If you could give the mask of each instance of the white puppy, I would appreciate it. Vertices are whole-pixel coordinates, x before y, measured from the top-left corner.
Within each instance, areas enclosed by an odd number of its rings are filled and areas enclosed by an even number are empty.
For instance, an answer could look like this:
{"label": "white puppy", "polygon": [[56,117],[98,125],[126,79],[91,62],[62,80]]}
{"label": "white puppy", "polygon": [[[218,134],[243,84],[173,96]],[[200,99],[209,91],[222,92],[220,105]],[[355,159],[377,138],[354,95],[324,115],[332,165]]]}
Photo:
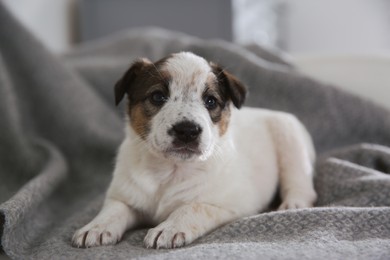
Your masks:
{"label": "white puppy", "polygon": [[114,87],[117,105],[127,93],[128,99],[128,120],[126,124],[126,137],[119,149],[113,179],[108,189],[103,207],[98,215],[88,224],[75,233],[72,240],[73,246],[88,247],[118,243],[126,230],[142,224],[155,225],[148,232],[144,240],[145,246],[149,248],[176,248],[190,243],[201,236],[222,225],[239,218],[256,214],[267,208],[274,197],[279,183],[282,203],[279,209],[293,209],[313,206],[316,196],[312,183],[313,163],[315,155],[311,139],[302,124],[292,114],[252,108],[239,109],[245,100],[246,89],[236,78],[216,65],[188,52],[174,54],[155,63],[142,59],[135,62]]}

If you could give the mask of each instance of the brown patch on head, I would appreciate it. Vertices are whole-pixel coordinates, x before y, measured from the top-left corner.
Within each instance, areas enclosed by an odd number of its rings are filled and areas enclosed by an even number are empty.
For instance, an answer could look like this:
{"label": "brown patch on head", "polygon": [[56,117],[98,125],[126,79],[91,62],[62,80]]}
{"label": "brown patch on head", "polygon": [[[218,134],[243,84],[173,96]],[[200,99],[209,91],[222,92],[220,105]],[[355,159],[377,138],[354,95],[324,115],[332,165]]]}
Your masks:
{"label": "brown patch on head", "polygon": [[118,104],[123,98],[126,93],[128,97],[128,114],[130,118],[130,124],[135,131],[141,138],[145,139],[150,130],[150,122],[154,115],[160,110],[164,103],[156,104],[151,97],[157,92],[161,94],[165,97],[169,97],[169,90],[168,86],[170,81],[170,76],[168,72],[161,70],[161,68],[166,59],[161,60],[153,63],[146,59],[139,59],[127,70],[123,77],[119,80],[115,86],[115,92],[116,104]]}
{"label": "brown patch on head", "polygon": [[206,100],[209,97],[214,97],[217,102],[217,106],[213,109],[208,109],[210,117],[213,123],[217,125],[219,129],[219,135],[222,136],[226,133],[229,124],[231,112],[230,109],[230,101],[227,96],[225,89],[220,85],[217,78],[215,74],[211,73],[207,79],[206,88],[203,94],[203,98]]}
{"label": "brown patch on head", "polygon": [[230,107],[230,102],[232,102],[237,108],[241,107],[245,99],[246,93],[247,92],[245,86],[240,83],[237,78],[232,75],[224,70],[220,67],[212,63],[210,63],[212,70],[212,74],[210,74],[207,80],[205,92],[204,92],[203,96],[205,100],[209,97],[214,97],[217,102],[217,106],[212,109],[208,109],[211,119],[214,124],[218,125],[219,131],[219,135],[222,136],[226,133],[229,123],[231,114]]}
{"label": "brown patch on head", "polygon": [[246,88],[235,76],[223,69],[219,66],[213,63],[210,63],[213,72],[217,78],[218,84],[221,89],[223,89],[226,98],[232,101],[234,105],[238,108],[241,108],[245,100],[247,92]]}

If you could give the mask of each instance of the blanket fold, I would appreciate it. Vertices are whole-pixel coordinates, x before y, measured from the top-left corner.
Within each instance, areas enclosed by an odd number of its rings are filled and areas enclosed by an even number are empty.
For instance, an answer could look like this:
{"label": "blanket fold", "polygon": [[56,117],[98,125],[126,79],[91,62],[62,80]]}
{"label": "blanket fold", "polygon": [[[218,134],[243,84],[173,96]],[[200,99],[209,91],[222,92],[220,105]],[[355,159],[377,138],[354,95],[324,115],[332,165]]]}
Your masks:
{"label": "blanket fold", "polygon": [[326,156],[317,163],[317,169],[321,173],[316,175],[315,183],[316,185],[316,190],[320,195],[316,206],[339,206],[362,207],[375,207],[390,206],[390,163],[390,148],[378,145],[366,144],[362,144],[338,150]]}
{"label": "blanket fold", "polygon": [[[63,56],[53,55],[15,20],[0,2],[0,225],[1,247],[5,254],[16,259],[125,259],[134,258],[165,259],[229,259],[316,259],[320,258],[341,259],[384,259],[390,254],[390,112],[367,101],[302,75],[281,56],[258,46],[245,47],[217,40],[206,41],[183,34],[155,28],[141,28],[125,32],[80,46]],[[319,157],[316,166],[315,186],[318,193],[316,208],[262,213],[255,216],[240,219],[215,230],[186,247],[174,250],[153,250],[144,248],[142,244],[147,229],[128,231],[118,245],[84,249],[72,248],[70,241],[74,231],[90,221],[100,209],[113,167],[115,152],[123,136],[122,108],[114,108],[113,87],[117,79],[135,58],[144,57],[156,60],[170,53],[184,50],[193,52],[219,63],[234,74],[248,86],[250,93],[246,105],[291,112],[303,121],[312,135]]]}

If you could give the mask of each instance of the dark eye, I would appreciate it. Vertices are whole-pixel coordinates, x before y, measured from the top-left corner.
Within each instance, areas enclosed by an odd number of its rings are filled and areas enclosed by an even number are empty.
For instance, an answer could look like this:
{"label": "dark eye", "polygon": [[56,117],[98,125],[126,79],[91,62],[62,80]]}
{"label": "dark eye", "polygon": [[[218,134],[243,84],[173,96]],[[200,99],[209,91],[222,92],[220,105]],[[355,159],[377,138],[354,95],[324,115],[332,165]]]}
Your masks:
{"label": "dark eye", "polygon": [[160,106],[166,102],[168,98],[166,97],[162,91],[157,91],[153,92],[150,96],[150,100],[154,105],[159,106]]}
{"label": "dark eye", "polygon": [[217,101],[215,97],[211,96],[206,96],[204,101],[205,103],[206,108],[210,110],[212,110],[216,108],[217,106]]}

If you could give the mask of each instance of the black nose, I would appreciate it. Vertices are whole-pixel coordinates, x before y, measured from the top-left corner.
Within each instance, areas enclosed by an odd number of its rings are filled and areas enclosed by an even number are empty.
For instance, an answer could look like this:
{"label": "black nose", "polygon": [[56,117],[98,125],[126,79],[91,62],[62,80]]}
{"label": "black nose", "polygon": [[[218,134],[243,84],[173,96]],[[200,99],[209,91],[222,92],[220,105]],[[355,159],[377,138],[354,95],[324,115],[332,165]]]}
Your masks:
{"label": "black nose", "polygon": [[195,141],[199,136],[202,131],[201,127],[198,125],[192,122],[188,121],[183,121],[178,123],[173,126],[170,132],[170,134],[172,134],[179,140],[185,143],[189,143]]}

